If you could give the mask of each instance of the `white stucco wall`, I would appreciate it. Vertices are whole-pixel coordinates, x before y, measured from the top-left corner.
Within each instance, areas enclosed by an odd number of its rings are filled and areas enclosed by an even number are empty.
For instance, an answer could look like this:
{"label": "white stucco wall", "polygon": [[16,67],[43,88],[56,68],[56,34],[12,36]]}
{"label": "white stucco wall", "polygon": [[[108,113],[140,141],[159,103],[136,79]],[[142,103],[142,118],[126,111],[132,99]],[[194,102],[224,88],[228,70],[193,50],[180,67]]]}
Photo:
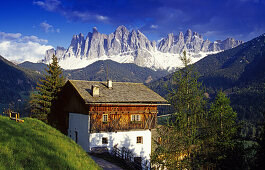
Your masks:
{"label": "white stucco wall", "polygon": [[69,113],[69,121],[68,136],[74,140],[75,142],[76,140],[76,133],[77,131],[77,136],[78,138],[77,143],[82,146],[83,149],[87,151],[88,151],[89,147],[88,149],[89,134],[90,122],[89,122],[90,120],[88,115],[81,114],[75,113]]}
{"label": "white stucco wall", "polygon": [[[77,143],[86,151],[88,152],[94,147],[106,147],[111,151],[113,147],[117,144],[117,147],[120,148],[125,147],[133,152],[136,157],[142,157],[144,162],[146,159],[149,163],[150,159],[151,149],[151,131],[149,130],[137,130],[133,131],[113,132],[90,133],[89,134],[90,123],[90,119],[89,115],[80,114],[76,113],[69,113],[69,121],[68,136],[74,140],[75,142],[76,140],[76,131],[77,133],[78,139]],[[138,144],[137,141],[137,137],[139,136],[143,137],[143,143]],[[105,137],[108,139],[108,144],[102,144],[102,138]]]}
{"label": "white stucco wall", "polygon": [[[117,146],[118,148],[125,147],[134,152],[135,156],[140,156],[146,160],[150,160],[151,148],[151,131],[149,130],[139,130],[137,131],[114,132],[109,132],[95,133],[91,133],[89,139],[89,149],[93,148],[94,147],[107,147],[111,151],[114,146],[114,145],[118,144]],[[142,136],[143,138],[143,143],[141,144],[137,144],[136,142],[137,136]],[[102,144],[102,137],[107,137],[108,139],[108,144]]]}

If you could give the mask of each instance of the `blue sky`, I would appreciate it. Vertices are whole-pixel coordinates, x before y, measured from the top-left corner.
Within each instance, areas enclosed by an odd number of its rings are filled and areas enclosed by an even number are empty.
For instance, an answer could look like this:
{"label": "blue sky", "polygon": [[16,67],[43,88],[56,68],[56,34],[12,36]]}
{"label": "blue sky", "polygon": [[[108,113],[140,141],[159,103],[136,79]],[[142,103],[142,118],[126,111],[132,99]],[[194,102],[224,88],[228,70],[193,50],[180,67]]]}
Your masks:
{"label": "blue sky", "polygon": [[20,61],[27,60],[35,61],[43,57],[43,51],[49,48],[59,46],[68,47],[74,34],[83,33],[85,36],[94,26],[97,27],[99,32],[108,34],[114,31],[119,25],[124,25],[129,29],[139,29],[151,40],[157,40],[172,32],[176,34],[180,31],[184,32],[189,28],[198,33],[211,40],[223,39],[230,37],[246,41],[251,39],[265,32],[265,0],[164,0],[33,0],[35,1],[27,0],[9,0],[1,2],[0,11],[0,55],[12,60],[16,60]]}

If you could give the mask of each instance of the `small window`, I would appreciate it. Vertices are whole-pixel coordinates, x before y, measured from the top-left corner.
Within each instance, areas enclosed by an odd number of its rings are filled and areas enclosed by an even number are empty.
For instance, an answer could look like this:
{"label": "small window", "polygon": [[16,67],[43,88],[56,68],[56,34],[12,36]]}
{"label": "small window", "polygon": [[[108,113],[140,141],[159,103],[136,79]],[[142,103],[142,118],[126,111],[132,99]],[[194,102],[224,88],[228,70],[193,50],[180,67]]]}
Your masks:
{"label": "small window", "polygon": [[102,144],[108,144],[108,138],[106,137],[102,137]]}
{"label": "small window", "polygon": [[138,144],[142,144],[143,142],[143,137],[142,136],[138,136],[136,140],[137,145]]}
{"label": "small window", "polygon": [[78,143],[78,133],[79,132],[75,131],[75,142]]}
{"label": "small window", "polygon": [[141,121],[141,116],[138,114],[133,114],[135,115],[131,115],[131,121]]}
{"label": "small window", "polygon": [[107,122],[108,120],[108,114],[103,114],[102,120],[103,122]]}

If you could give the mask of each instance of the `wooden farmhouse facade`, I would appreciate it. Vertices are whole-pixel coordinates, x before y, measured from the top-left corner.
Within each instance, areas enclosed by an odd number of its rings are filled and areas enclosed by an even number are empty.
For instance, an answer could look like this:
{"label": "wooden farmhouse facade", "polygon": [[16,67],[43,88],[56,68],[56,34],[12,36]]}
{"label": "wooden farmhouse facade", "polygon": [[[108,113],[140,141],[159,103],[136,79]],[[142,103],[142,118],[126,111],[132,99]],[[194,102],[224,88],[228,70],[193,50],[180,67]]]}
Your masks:
{"label": "wooden farmhouse facade", "polygon": [[68,80],[63,88],[57,100],[52,108],[56,116],[54,118],[56,124],[59,129],[79,144],[88,152],[92,151],[95,148],[107,148],[110,152],[116,144],[117,147],[125,147],[133,151],[136,156],[141,157],[146,160],[150,160],[151,148],[151,129],[156,128],[157,116],[157,106],[160,105],[167,104],[167,101],[156,93],[141,83],[113,82],[111,81],[105,82],[72,80]]}

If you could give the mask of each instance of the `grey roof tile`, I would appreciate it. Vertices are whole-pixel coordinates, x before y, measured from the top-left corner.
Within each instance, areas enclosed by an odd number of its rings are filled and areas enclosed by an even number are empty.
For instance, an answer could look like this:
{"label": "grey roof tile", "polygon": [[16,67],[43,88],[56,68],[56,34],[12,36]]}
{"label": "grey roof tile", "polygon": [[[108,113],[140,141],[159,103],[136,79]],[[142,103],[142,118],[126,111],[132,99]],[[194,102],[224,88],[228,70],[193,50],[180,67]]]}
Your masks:
{"label": "grey roof tile", "polygon": [[[86,103],[167,103],[167,101],[159,95],[141,83],[116,82],[112,82],[112,89],[109,89],[106,82],[91,81],[73,80],[69,80],[69,81],[75,88]],[[99,97],[93,97],[92,94],[92,86],[94,85],[98,85],[99,87]]]}

